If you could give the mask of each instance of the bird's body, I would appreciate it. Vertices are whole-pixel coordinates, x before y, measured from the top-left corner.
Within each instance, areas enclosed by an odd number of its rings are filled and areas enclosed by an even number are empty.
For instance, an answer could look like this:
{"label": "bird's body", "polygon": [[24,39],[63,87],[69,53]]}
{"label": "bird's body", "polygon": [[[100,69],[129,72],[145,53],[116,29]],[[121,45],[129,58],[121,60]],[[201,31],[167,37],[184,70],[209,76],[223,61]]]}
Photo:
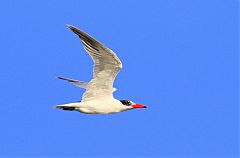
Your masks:
{"label": "bird's body", "polygon": [[[66,104],[61,106],[61,109],[65,110],[75,110],[83,113],[90,114],[104,114],[117,113],[123,111],[132,109],[131,107],[125,106],[118,100],[116,99],[103,98],[98,100],[93,100],[82,102],[78,102]],[[73,108],[71,109],[71,107],[75,107]],[[69,108],[70,106],[70,109]]]}
{"label": "bird's body", "polygon": [[87,82],[80,81],[63,77],[59,77],[59,79],[65,80],[70,82],[74,84],[79,87],[86,89],[86,90],[82,97],[82,101],[78,102],[60,105],[56,106],[57,108],[65,110],[73,110],[88,114],[103,114],[116,113],[136,108],[145,108],[145,105],[137,104],[131,101],[125,100],[118,100],[113,97],[113,93],[116,89],[113,85],[115,78],[122,67],[122,63],[114,52],[87,34],[73,26],[69,25],[67,26],[80,37],[80,39],[85,49],[94,61],[94,68],[93,77],[91,81],[87,83]]}

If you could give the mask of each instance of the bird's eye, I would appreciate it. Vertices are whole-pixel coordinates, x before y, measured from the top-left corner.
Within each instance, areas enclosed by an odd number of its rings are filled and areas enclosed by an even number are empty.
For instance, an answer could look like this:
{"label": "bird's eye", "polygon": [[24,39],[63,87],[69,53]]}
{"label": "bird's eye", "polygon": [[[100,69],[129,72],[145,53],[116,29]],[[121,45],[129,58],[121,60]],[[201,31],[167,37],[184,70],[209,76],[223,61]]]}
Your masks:
{"label": "bird's eye", "polygon": [[132,105],[132,102],[127,100],[120,100],[122,103],[123,104],[126,106],[128,106]]}

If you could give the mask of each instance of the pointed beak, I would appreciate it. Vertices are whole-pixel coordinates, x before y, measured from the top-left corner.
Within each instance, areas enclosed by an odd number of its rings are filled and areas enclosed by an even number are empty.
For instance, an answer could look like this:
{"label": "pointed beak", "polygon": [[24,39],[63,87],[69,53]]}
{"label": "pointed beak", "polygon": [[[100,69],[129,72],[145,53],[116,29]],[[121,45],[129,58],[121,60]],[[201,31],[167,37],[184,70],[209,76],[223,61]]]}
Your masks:
{"label": "pointed beak", "polygon": [[137,104],[132,105],[133,108],[148,108],[144,105],[140,104],[135,103]]}

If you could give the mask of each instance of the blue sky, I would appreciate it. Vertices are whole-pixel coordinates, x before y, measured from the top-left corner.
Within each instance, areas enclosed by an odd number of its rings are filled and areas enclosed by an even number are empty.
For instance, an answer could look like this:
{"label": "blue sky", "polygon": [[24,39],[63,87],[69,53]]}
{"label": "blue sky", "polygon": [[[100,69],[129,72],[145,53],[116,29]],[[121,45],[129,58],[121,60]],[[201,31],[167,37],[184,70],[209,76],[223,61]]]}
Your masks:
{"label": "blue sky", "polygon": [[[116,1],[111,0],[97,1],[85,1],[77,0],[61,1],[55,0],[49,1],[11,0],[1,1],[0,10],[1,17],[0,42],[0,50],[1,54],[0,63],[1,70],[0,111],[0,157],[40,157],[53,157],[68,156],[81,157],[116,156],[125,157],[129,156],[146,157],[154,156],[159,157],[233,157],[239,155],[239,114],[238,101],[239,97],[238,86],[238,50],[239,46],[238,35],[238,0],[180,0]],[[68,83],[55,79],[58,75],[88,81],[92,74],[92,61],[83,48],[79,40],[71,31],[66,28],[66,24],[73,24],[88,33],[115,51],[123,63],[123,68],[116,79],[115,86],[118,90],[114,94],[117,99],[129,99],[147,105],[148,109],[139,109],[111,115],[85,115],[80,113],[61,111],[53,108],[54,105],[77,101],[81,100],[82,90]]]}

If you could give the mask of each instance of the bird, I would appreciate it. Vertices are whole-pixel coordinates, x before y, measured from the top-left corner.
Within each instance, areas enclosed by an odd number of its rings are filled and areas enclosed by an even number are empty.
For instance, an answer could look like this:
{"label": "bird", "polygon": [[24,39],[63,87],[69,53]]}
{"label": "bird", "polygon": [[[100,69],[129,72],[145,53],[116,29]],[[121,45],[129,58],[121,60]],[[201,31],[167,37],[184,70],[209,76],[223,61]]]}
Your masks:
{"label": "bird", "polygon": [[81,81],[69,78],[62,77],[58,77],[58,79],[64,80],[69,82],[81,88],[86,89],[82,96],[82,100],[81,101],[64,104],[55,106],[56,108],[64,110],[73,111],[77,111],[86,114],[110,114],[117,113],[133,109],[146,108],[146,105],[136,103],[130,100],[119,100],[114,98],[113,93],[117,90],[113,86],[114,81],[117,75],[122,68],[122,63],[115,53],[110,49],[86,33],[74,26],[67,24],[67,27],[72,31],[79,37],[82,44],[85,50],[90,56],[94,62],[93,69],[93,78],[88,82]]}

